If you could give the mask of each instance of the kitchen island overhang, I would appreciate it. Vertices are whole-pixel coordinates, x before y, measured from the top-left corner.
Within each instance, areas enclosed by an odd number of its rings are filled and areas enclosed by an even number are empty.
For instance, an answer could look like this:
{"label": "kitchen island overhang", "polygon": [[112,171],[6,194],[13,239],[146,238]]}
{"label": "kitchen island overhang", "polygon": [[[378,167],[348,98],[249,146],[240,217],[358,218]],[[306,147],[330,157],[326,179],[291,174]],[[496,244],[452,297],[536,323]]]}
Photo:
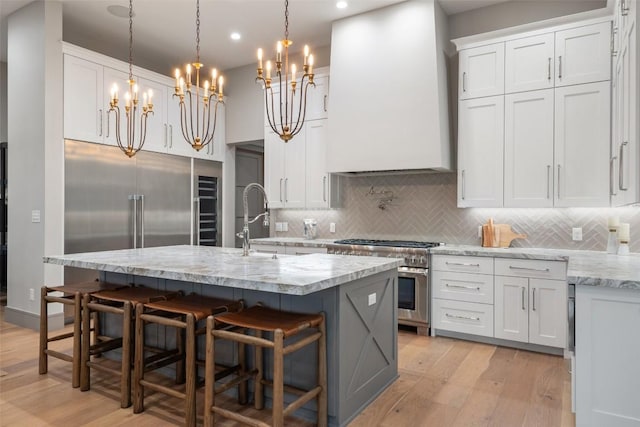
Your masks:
{"label": "kitchen island overhang", "polygon": [[[397,268],[400,261],[395,259],[317,254],[298,256],[254,254],[243,258],[241,249],[195,246],[170,246],[163,247],[96,252],[43,257],[46,263],[96,270],[100,271],[101,279],[111,282],[141,285],[169,290],[176,290],[232,299],[243,299],[248,307],[260,302],[270,307],[288,311],[315,313],[324,311],[327,321],[328,394],[330,425],[344,426],[397,378]],[[315,350],[312,346],[287,356],[285,381],[302,388],[315,385],[316,357]],[[297,416],[312,419],[315,405],[312,401],[297,412]],[[152,334],[151,343],[169,341],[171,335],[158,331]],[[229,346],[222,355],[224,359],[233,360],[233,348]]]}

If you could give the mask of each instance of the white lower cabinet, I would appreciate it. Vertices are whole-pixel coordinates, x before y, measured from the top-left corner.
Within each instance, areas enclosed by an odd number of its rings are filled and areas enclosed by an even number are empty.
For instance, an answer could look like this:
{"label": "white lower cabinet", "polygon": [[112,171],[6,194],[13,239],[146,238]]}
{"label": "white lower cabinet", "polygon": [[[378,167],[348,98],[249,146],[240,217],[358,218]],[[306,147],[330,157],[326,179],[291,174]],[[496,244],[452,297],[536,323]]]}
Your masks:
{"label": "white lower cabinet", "polygon": [[576,286],[576,348],[575,355],[576,425],[582,427],[628,427],[640,425],[640,329],[640,291],[636,290],[590,286]]}
{"label": "white lower cabinet", "polygon": [[494,328],[493,321],[493,305],[474,303],[452,300],[434,299],[432,306],[433,311],[432,320],[432,327],[438,329],[471,334],[481,336],[492,337]]}
{"label": "white lower cabinet", "polygon": [[568,284],[564,281],[519,277],[495,276],[495,337],[509,340],[562,348],[566,347],[567,316],[566,289]]}
{"label": "white lower cabinet", "polygon": [[450,331],[550,347],[565,348],[567,343],[568,318],[566,270],[567,262],[449,255],[433,255],[431,261],[432,311],[432,327],[436,330]]}

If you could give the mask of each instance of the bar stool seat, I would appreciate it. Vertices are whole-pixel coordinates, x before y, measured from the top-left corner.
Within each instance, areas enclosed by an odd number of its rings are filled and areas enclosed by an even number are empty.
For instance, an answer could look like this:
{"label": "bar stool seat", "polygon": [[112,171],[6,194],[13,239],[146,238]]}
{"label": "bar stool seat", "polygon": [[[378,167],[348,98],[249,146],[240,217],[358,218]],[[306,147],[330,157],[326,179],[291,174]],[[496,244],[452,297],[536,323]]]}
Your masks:
{"label": "bar stool seat", "polygon": [[[266,426],[270,425],[256,419],[216,406],[213,379],[210,369],[215,357],[215,339],[224,339],[255,346],[255,369],[246,376],[254,378],[254,401],[256,409],[262,409],[264,405],[263,385],[273,387],[272,425],[278,427],[284,426],[284,417],[316,397],[318,409],[318,426],[327,427],[327,378],[326,355],[326,328],[324,314],[304,314],[275,310],[259,305],[237,313],[229,313],[207,318],[207,332],[204,425],[209,427],[214,425],[214,414],[230,419],[255,426]],[[310,390],[303,390],[284,384],[284,356],[317,341],[318,352],[317,386]],[[263,370],[263,348],[273,349],[273,381],[264,380]],[[310,333],[285,347],[284,340],[297,335],[313,327],[317,332]],[[284,408],[284,390],[300,396]],[[262,338],[263,332],[273,333],[273,340]],[[232,330],[225,329],[220,326],[236,328]],[[252,330],[256,336],[247,335]]]}
{"label": "bar stool seat", "polygon": [[[82,348],[80,387],[82,391],[90,390],[90,369],[95,369],[112,374],[120,377],[120,401],[122,409],[131,406],[131,392],[132,338],[131,329],[136,306],[141,304],[159,300],[167,300],[178,296],[180,292],[166,291],[143,287],[128,287],[124,288],[104,290],[90,294],[84,296],[82,305],[83,309]],[[98,341],[90,345],[88,327],[90,320],[90,316],[94,313],[109,313],[122,316],[121,337],[100,336]],[[113,369],[106,364],[91,359],[91,357],[118,348],[122,348],[121,362],[119,369]]]}
{"label": "bar stool seat", "polygon": [[[72,387],[76,388],[80,386],[81,356],[81,327],[82,309],[81,302],[84,295],[110,289],[117,289],[127,286],[95,280],[91,281],[60,286],[42,286],[41,291],[40,328],[39,351],[39,373],[44,374],[48,372],[48,355],[72,363]],[[64,333],[55,334],[50,336],[48,332],[48,303],[60,303],[74,306],[74,318],[73,331]],[[73,347],[71,355],[53,350],[48,348],[50,342],[68,339],[73,337]],[[53,292],[61,292],[61,296],[48,295]],[[94,324],[94,329],[98,329],[97,324]]]}
{"label": "bar stool seat", "polygon": [[[166,301],[155,301],[139,305],[136,310],[134,381],[134,413],[141,413],[144,409],[144,392],[148,389],[185,400],[185,424],[189,426],[196,426],[196,390],[198,385],[197,376],[197,336],[205,334],[205,327],[198,329],[198,323],[208,317],[224,313],[239,311],[243,308],[243,302],[191,294]],[[153,356],[145,358],[144,349],[144,331],[145,323],[154,323],[177,328],[179,336],[176,340],[177,352],[170,356],[162,358]],[[178,363],[176,370],[177,376],[185,381],[184,392],[153,381],[145,377],[146,373],[173,363]],[[238,365],[219,370],[219,376],[225,376],[244,368],[244,353],[239,350]],[[186,342],[184,344],[180,332],[186,332]]]}

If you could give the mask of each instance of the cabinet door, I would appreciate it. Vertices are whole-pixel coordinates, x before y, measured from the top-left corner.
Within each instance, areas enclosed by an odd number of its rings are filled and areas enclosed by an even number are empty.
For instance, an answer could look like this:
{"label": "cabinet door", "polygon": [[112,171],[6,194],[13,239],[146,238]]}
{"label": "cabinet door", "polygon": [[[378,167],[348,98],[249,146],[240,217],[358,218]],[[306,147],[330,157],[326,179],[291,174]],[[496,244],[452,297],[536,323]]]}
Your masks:
{"label": "cabinet door", "polygon": [[284,181],[285,177],[284,156],[285,145],[278,135],[273,132],[270,128],[265,128],[264,153],[265,163],[264,178],[265,188],[269,202],[269,208],[280,208],[284,207]]}
{"label": "cabinet door", "polygon": [[505,45],[505,93],[510,93],[540,89],[553,88],[554,84],[554,34],[550,33],[509,41]]}
{"label": "cabinet door", "polygon": [[553,89],[549,89],[505,95],[505,154],[504,177],[504,207],[553,207],[553,202],[553,142],[554,134],[553,120],[554,96]]}
{"label": "cabinet door", "polygon": [[168,132],[166,119],[167,115],[167,88],[164,84],[145,79],[139,78],[138,83],[139,89],[141,93],[148,92],[150,89],[152,93],[153,113],[148,114],[146,138],[144,146],[144,150],[165,153],[168,151],[168,139],[167,134]]}
{"label": "cabinet door", "polygon": [[[619,144],[617,155],[619,159],[618,190],[622,195],[624,205],[640,202],[640,185],[638,181],[640,177],[640,160],[638,136],[638,74],[637,67],[638,63],[637,26],[635,21],[630,21],[627,35],[623,41],[619,53],[619,65],[622,69],[622,77],[617,83],[620,87],[620,127]],[[630,4],[630,0],[626,2]]]}
{"label": "cabinet door", "polygon": [[103,66],[95,63],[68,55],[64,55],[64,138],[92,142],[102,143],[105,129],[104,119],[108,105],[103,102]]}
{"label": "cabinet door", "polygon": [[191,157],[194,155],[195,151],[190,144],[184,139],[181,127],[181,111],[179,101],[179,97],[175,96],[175,89],[169,85],[166,92],[167,99],[166,103],[167,107],[166,126],[167,124],[167,145],[168,153],[187,157]]}
{"label": "cabinet door", "polygon": [[314,78],[315,87],[309,87],[307,93],[307,103],[306,120],[326,119],[328,116],[328,109],[329,77],[325,76],[326,77],[320,77]]}
{"label": "cabinet door", "polygon": [[459,105],[458,168],[458,207],[503,207],[503,159],[504,137],[504,96],[491,97],[471,100],[460,101]]}
{"label": "cabinet door", "polygon": [[226,105],[221,103],[218,106],[218,114],[215,134],[214,135],[213,143],[208,146],[209,155],[210,159],[215,161],[224,162],[226,147]]}
{"label": "cabinet door", "polygon": [[459,77],[459,99],[466,99],[504,94],[504,43],[498,43],[480,47],[462,50],[459,55],[459,64],[460,68]]}
{"label": "cabinet door", "polygon": [[327,119],[311,121],[305,124],[306,130],[306,208],[325,208],[329,207],[329,175],[326,170]]}
{"label": "cabinet door", "polygon": [[504,43],[498,43],[460,51],[460,69],[458,89],[459,99],[466,99],[497,95],[504,93]]}
{"label": "cabinet door", "polygon": [[518,277],[495,276],[495,304],[494,308],[495,312],[495,316],[494,325],[496,338],[506,339],[515,341],[528,342],[529,334],[528,315],[529,317],[528,283],[529,279]]}
{"label": "cabinet door", "polygon": [[566,348],[567,330],[568,326],[567,305],[567,283],[563,281],[530,278],[529,281],[529,341],[530,343],[562,348]]}
{"label": "cabinet door", "polygon": [[555,40],[556,66],[556,87],[601,81],[610,80],[611,59],[610,50],[611,22],[605,22],[597,24],[556,32]]}
{"label": "cabinet door", "polygon": [[[211,105],[216,108],[210,110],[210,126],[213,126],[215,120],[215,131],[213,140],[199,151],[192,148],[192,157],[207,160],[216,160],[220,161],[221,155],[223,152],[220,147],[215,145],[224,144],[225,120],[225,107],[223,103],[217,103],[213,102]],[[200,113],[202,118],[202,110],[201,108]]]}
{"label": "cabinet door", "polygon": [[[102,143],[110,145],[118,145],[116,128],[117,124],[115,111],[109,112],[109,99],[113,86],[116,85],[118,89],[119,99],[118,105],[120,112],[119,134],[121,143],[125,148],[129,142],[128,138],[125,94],[129,91],[129,86],[128,82],[129,78],[128,73],[108,67],[103,67],[103,87],[102,92],[104,95],[105,120],[104,125],[103,139]],[[135,147],[139,146],[140,136],[140,109],[138,109],[135,119],[135,130],[134,139],[131,143]]]}
{"label": "cabinet door", "polygon": [[609,81],[559,88],[555,89],[555,151],[556,173],[554,201],[555,207],[601,207],[609,205],[609,182],[610,88]]}
{"label": "cabinet door", "polygon": [[284,178],[284,186],[283,191],[286,208],[305,208],[306,175],[305,171],[306,167],[306,129],[303,127],[299,134],[286,143],[280,140],[280,142],[284,147],[284,167],[285,171]]}

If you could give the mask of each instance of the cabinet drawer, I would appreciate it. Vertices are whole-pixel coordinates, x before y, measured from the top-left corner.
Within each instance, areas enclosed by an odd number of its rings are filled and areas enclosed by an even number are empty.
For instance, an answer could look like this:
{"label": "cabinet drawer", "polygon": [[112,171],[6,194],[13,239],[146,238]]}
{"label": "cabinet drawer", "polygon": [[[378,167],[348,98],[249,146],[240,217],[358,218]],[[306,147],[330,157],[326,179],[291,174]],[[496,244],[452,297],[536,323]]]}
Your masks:
{"label": "cabinet drawer", "polygon": [[494,303],[493,291],[494,291],[493,277],[489,275],[436,271],[432,271],[432,294],[434,298],[439,298],[462,301],[490,304]]}
{"label": "cabinet drawer", "polygon": [[526,260],[518,259],[495,259],[495,275],[538,278],[542,278],[558,280],[566,280],[567,263],[559,261]]}
{"label": "cabinet drawer", "polygon": [[432,258],[432,270],[458,272],[488,274],[492,275],[494,273],[493,258],[489,257],[457,256],[441,255],[434,255]]}
{"label": "cabinet drawer", "polygon": [[456,301],[437,299],[433,299],[433,315],[432,319],[434,328],[439,329],[458,332],[490,337],[494,336],[493,311],[493,305]]}

